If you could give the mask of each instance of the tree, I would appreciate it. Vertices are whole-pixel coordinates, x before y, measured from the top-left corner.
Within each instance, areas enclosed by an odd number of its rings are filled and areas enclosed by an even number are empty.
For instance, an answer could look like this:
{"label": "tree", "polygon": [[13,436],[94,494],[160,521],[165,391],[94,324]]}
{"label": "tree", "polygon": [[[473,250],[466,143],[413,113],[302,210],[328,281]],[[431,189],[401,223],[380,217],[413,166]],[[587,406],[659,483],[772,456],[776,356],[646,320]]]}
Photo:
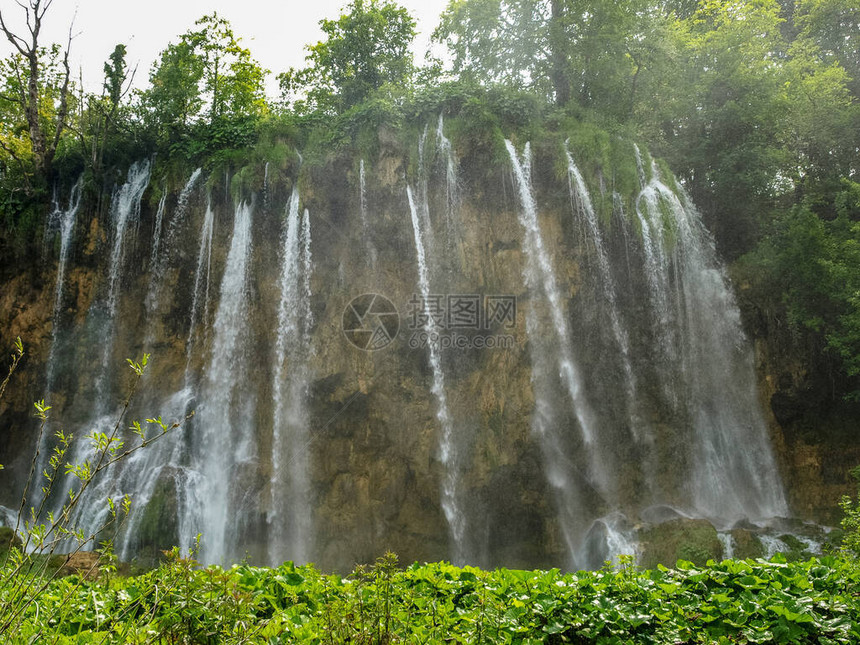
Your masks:
{"label": "tree", "polygon": [[733,259],[753,247],[760,232],[761,214],[773,208],[779,185],[774,181],[780,170],[787,166],[788,158],[783,139],[788,117],[789,106],[784,93],[787,50],[781,32],[780,8],[776,0],[730,1],[706,0],[691,17],[677,23],[683,80],[673,91],[672,98],[657,109],[667,109],[665,153],[684,180],[696,204],[700,207],[724,254]]}
{"label": "tree", "polygon": [[644,73],[657,66],[664,57],[659,54],[661,39],[656,36],[668,20],[655,5],[642,0],[622,0],[611,2],[586,0],[451,0],[433,37],[435,41],[446,44],[452,55],[452,71],[462,77],[483,82],[500,82],[519,88],[528,88],[552,98],[562,107],[573,101],[622,121],[632,114],[635,95],[643,86]]}
{"label": "tree", "polygon": [[359,103],[384,86],[404,86],[410,82],[414,69],[409,48],[415,36],[415,22],[407,10],[388,0],[353,0],[337,20],[321,20],[320,25],[328,39],[307,48],[309,66],[301,70],[292,69],[278,76],[282,91],[288,101],[304,91],[311,106],[330,111],[342,111]]}
{"label": "tree", "polygon": [[126,46],[122,44],[118,44],[110,56],[109,61],[104,64],[104,71],[105,77],[104,88],[107,93],[111,105],[114,110],[118,107],[121,99],[124,93],[123,88],[128,75],[125,57],[127,52]]}
{"label": "tree", "polygon": [[214,13],[195,22],[196,29],[187,31],[176,44],[170,44],[160,55],[150,74],[150,87],[141,95],[147,121],[170,141],[177,140],[204,114],[211,126],[219,121],[258,116],[267,110],[264,93],[264,80],[267,72],[253,59],[249,50],[241,46],[228,21]]}
{"label": "tree", "polygon": [[820,55],[825,62],[830,63],[837,62],[850,76],[849,86],[855,98],[860,98],[860,4],[855,0],[796,0],[795,19],[801,36],[813,40],[818,47]]}
{"label": "tree", "polygon": [[[40,43],[41,28],[44,18],[54,0],[29,0],[26,5],[19,2],[25,13],[26,37],[16,34],[8,25],[8,11],[0,10],[0,28],[17,53],[7,64],[15,80],[10,88],[12,93],[4,93],[3,100],[17,105],[26,120],[36,173],[44,180],[49,177],[53,160],[66,124],[70,83],[69,51],[72,37],[71,26],[69,32],[69,40],[60,60],[62,71],[58,74],[55,64],[60,50],[55,47],[50,50],[51,54]],[[21,162],[18,152],[0,141],[7,154]],[[46,56],[50,56],[50,62],[46,62]]]}
{"label": "tree", "polygon": [[[552,90],[545,85],[547,63],[550,58],[549,29],[549,15],[543,2],[535,0],[452,0],[442,15],[440,23],[433,35],[434,42],[445,43],[452,57],[452,71],[460,77],[474,82],[507,84],[519,88],[530,87],[543,94]],[[563,25],[553,33],[553,42],[559,45],[565,30]],[[560,13],[560,3],[554,0],[553,7]],[[559,25],[562,18],[559,14],[555,25]],[[562,51],[565,61],[568,57]]]}
{"label": "tree", "polygon": [[263,86],[266,71],[253,59],[249,50],[240,45],[241,39],[236,38],[228,21],[214,13],[198,19],[195,24],[199,29],[185,34],[182,39],[189,44],[201,59],[203,72],[202,77],[204,95],[208,98],[210,123],[223,115],[241,115],[259,114],[265,111],[266,107]]}
{"label": "tree", "polygon": [[150,74],[150,87],[142,94],[142,104],[146,110],[146,118],[160,128],[165,128],[169,136],[174,136],[178,132],[184,130],[197,115],[203,105],[200,84],[204,72],[202,60],[196,53],[193,45],[183,39],[178,43],[169,45],[160,55]]}
{"label": "tree", "polygon": [[[97,175],[103,167],[105,152],[109,138],[115,133],[120,116],[121,102],[131,89],[135,70],[129,71],[125,60],[126,46],[122,44],[117,44],[103,67],[105,77],[101,96],[92,95],[88,97],[88,112],[81,116],[80,129],[75,130],[85,150],[88,150],[91,167]],[[87,136],[92,138],[87,145]]]}

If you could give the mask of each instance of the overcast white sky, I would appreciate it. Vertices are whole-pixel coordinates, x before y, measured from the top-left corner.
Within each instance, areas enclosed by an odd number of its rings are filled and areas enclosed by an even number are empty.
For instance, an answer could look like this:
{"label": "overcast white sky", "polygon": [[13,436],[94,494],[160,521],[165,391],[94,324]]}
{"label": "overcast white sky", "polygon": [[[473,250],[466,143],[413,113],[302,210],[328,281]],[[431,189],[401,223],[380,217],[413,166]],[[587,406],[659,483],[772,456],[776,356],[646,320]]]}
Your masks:
{"label": "overcast white sky", "polygon": [[[337,17],[349,0],[136,0],[54,0],[43,25],[44,40],[65,43],[70,22],[76,13],[71,59],[75,76],[78,68],[83,70],[84,86],[91,91],[100,91],[103,78],[102,67],[116,44],[125,43],[128,49],[127,61],[130,67],[139,64],[135,85],[141,87],[147,82],[150,66],[160,50],[191,27],[197,18],[216,10],[231,22],[235,32],[264,67],[272,71],[267,85],[272,95],[275,91],[274,75],[289,68],[303,66],[306,44],[319,42],[323,35],[318,26],[320,19]],[[415,46],[416,62],[421,62],[432,31],[449,0],[398,0],[417,21],[419,34]],[[0,0],[0,5],[10,26],[23,27],[23,13],[13,0]],[[0,56],[5,57],[12,51],[4,36],[0,45]]]}

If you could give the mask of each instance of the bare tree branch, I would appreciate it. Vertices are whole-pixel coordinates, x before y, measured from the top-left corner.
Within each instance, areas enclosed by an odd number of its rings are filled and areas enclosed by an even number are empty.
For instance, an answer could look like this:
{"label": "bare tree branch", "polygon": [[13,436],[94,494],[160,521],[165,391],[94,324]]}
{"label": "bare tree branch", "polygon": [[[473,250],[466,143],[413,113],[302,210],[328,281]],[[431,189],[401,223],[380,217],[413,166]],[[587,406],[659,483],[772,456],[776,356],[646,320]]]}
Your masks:
{"label": "bare tree branch", "polygon": [[[63,58],[63,66],[65,71],[64,80],[60,95],[60,104],[57,115],[56,127],[51,148],[54,152],[58,145],[63,129],[66,124],[66,119],[68,111],[68,92],[70,76],[69,53],[73,36],[72,31],[74,24],[75,17],[74,16],[69,27],[68,39]],[[51,5],[52,0],[47,0],[46,7]]]}
{"label": "bare tree branch", "polygon": [[8,29],[3,18],[3,14],[0,10],[0,27],[10,42],[20,54],[26,56],[26,42]]}

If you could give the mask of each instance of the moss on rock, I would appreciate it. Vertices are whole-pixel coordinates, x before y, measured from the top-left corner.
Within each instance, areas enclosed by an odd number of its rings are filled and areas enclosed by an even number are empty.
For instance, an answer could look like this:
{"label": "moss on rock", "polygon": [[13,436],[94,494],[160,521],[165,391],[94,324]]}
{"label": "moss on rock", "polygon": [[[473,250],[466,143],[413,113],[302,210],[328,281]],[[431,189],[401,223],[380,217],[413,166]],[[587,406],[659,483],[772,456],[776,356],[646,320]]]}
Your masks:
{"label": "moss on rock", "polygon": [[679,519],[646,528],[640,532],[641,548],[640,564],[646,568],[653,568],[660,564],[674,567],[678,560],[687,560],[699,565],[704,565],[709,559],[720,560],[723,548],[716,530],[707,520],[687,519]]}

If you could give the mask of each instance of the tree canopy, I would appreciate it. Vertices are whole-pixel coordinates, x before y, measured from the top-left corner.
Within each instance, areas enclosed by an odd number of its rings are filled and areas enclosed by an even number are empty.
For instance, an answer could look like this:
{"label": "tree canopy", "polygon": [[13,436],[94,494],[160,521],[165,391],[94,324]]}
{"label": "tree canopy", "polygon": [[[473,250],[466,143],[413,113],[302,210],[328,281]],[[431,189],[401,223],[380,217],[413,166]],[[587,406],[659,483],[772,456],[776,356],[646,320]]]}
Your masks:
{"label": "tree canopy", "polygon": [[0,148],[23,167],[30,159],[34,165],[36,179],[42,179],[50,175],[53,160],[65,128],[69,107],[70,82],[69,49],[71,42],[71,28],[65,50],[57,46],[46,48],[41,38],[43,22],[52,0],[28,0],[27,4],[18,3],[24,13],[24,27],[17,32],[9,23],[9,11],[0,10],[0,29],[14,49],[13,55],[5,61],[0,69],[3,79],[4,92],[0,97],[0,102],[4,103],[11,123],[16,123],[16,116],[24,121],[29,139],[29,150],[15,141],[14,131],[0,134]]}
{"label": "tree canopy", "polygon": [[415,21],[406,10],[389,0],[353,0],[337,20],[322,20],[319,24],[328,38],[308,47],[307,66],[300,70],[292,69],[278,77],[286,99],[296,99],[299,109],[310,106],[329,111],[342,111],[356,105],[385,86],[401,87],[409,83],[414,70],[410,47],[415,36]]}

